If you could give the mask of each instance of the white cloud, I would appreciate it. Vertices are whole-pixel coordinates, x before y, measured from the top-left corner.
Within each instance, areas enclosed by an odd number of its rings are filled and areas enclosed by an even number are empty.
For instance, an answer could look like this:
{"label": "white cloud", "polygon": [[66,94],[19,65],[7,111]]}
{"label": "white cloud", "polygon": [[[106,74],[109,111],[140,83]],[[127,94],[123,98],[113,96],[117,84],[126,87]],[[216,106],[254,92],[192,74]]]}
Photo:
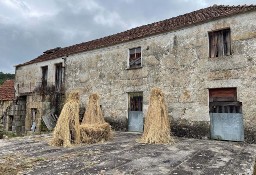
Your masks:
{"label": "white cloud", "polygon": [[116,25],[118,25],[124,27],[126,26],[124,22],[122,20],[120,16],[115,12],[104,12],[106,13],[96,14],[98,15],[94,16],[94,20],[97,24],[104,25],[102,26],[106,25],[110,27],[112,27]]}
{"label": "white cloud", "polygon": [[108,0],[106,1],[98,0],[13,0],[0,0],[0,33],[1,37],[0,48],[1,57],[0,58],[0,71],[9,72],[14,72],[13,66],[24,62],[39,56],[43,51],[60,46],[62,47],[102,37],[142,25],[173,17],[179,15],[215,4],[235,5],[242,4],[255,4],[255,0],[193,0],[181,0],[177,1],[169,0],[141,0],[137,1],[133,0]]}

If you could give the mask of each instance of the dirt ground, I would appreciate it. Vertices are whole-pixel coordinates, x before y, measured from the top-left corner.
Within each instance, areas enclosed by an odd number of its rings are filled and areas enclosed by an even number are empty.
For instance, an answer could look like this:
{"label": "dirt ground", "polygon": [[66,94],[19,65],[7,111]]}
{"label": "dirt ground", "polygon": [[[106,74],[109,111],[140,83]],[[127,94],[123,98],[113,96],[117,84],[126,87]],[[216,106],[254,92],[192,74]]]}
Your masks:
{"label": "dirt ground", "polygon": [[209,140],[202,140],[183,138],[175,138],[176,143],[174,145],[166,144],[162,144],[154,145],[137,143],[136,141],[141,135],[133,133],[116,132],[114,139],[108,142],[89,145],[83,144],[74,146],[70,148],[55,147],[47,145],[52,135],[43,135],[29,136],[18,138],[0,140],[0,174],[38,174],[42,175],[57,174],[99,174],[103,175],[107,174],[116,175],[137,174],[135,175],[154,174],[218,174],[253,174],[253,170],[255,161],[256,149],[256,145],[237,142],[229,142]]}

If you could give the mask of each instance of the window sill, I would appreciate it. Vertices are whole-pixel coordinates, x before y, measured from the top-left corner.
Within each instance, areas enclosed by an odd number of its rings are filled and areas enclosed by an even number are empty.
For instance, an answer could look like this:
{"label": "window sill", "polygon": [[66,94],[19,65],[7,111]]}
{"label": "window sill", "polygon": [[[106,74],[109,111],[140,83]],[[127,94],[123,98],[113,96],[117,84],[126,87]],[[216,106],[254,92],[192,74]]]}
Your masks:
{"label": "window sill", "polygon": [[126,68],[126,70],[131,70],[144,68],[141,66],[137,66],[139,67]]}
{"label": "window sill", "polygon": [[224,56],[213,57],[209,57],[209,59],[217,59],[220,58],[218,59],[225,58],[232,57],[232,55],[222,55]]}

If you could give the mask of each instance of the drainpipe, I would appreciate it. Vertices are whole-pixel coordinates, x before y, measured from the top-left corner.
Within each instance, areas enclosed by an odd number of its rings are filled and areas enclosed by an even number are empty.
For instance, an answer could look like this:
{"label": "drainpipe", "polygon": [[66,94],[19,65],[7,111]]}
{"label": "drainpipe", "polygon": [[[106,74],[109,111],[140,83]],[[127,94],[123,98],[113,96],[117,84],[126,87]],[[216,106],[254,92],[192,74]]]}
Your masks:
{"label": "drainpipe", "polygon": [[67,63],[66,65],[66,60],[68,56],[66,56],[62,58],[63,60],[64,65],[63,65],[62,69],[63,67],[63,80],[62,84],[63,82],[63,87],[64,93],[65,95],[65,83],[66,85],[65,81],[66,73],[66,69]]}

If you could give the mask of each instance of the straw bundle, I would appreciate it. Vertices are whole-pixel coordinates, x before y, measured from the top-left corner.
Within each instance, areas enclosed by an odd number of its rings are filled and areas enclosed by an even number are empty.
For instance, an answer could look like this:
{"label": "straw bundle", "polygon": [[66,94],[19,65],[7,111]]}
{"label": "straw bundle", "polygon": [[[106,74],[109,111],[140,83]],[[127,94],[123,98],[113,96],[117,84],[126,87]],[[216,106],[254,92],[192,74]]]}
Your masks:
{"label": "straw bundle", "polygon": [[79,120],[79,93],[75,91],[70,93],[66,102],[63,108],[59,117],[53,133],[53,138],[50,144],[54,146],[62,146],[67,147],[71,146],[71,143],[76,143],[76,144],[80,143],[80,139]]}
{"label": "straw bundle", "polygon": [[81,125],[80,124],[81,141],[84,143],[94,143],[102,141],[106,141],[110,139],[112,136],[111,126],[107,123],[105,121],[99,103],[99,95],[96,93],[90,95],[89,100],[85,114]]}
{"label": "straw bundle", "polygon": [[144,143],[156,143],[154,144],[163,143],[169,143],[174,141],[170,134],[170,121],[168,117],[166,104],[165,104],[163,92],[158,88],[153,88],[151,92],[149,106],[145,120],[144,129],[144,131],[142,137],[140,141]]}
{"label": "straw bundle", "polygon": [[108,123],[105,123],[101,124],[84,124],[80,125],[81,138],[81,142],[86,143],[90,143],[88,144],[100,142],[102,141],[105,141],[110,140],[108,139],[112,137],[111,128],[111,127]]}
{"label": "straw bundle", "polygon": [[94,93],[90,95],[89,98],[88,106],[84,115],[84,117],[82,123],[91,124],[100,124],[105,123],[104,117],[103,116],[102,111],[99,104],[99,95],[96,93]]}

